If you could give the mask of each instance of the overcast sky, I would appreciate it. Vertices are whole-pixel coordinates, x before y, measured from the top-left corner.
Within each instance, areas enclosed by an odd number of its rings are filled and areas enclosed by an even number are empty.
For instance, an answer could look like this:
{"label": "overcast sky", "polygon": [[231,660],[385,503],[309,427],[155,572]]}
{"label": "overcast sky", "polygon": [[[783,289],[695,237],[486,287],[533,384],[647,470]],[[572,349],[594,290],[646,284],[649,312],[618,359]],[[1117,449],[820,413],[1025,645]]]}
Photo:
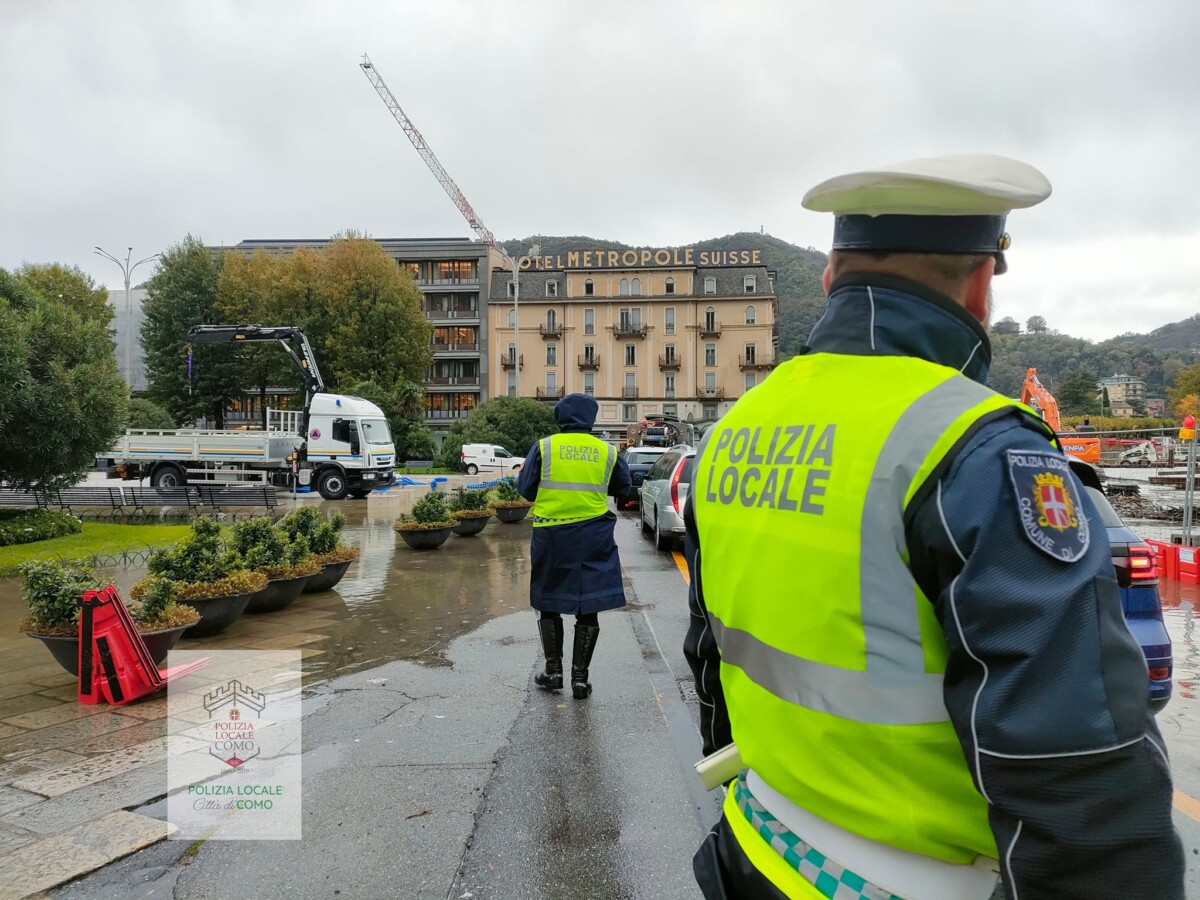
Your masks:
{"label": "overcast sky", "polygon": [[904,3],[786,0],[593,2],[498,0],[415,2],[69,2],[0,0],[0,267],[52,261],[79,265],[112,288],[122,286],[118,267],[91,254],[94,245],[139,259],[194,233],[210,244],[247,238],[320,237],[351,227],[378,237],[471,236],[467,227],[357,67],[365,51],[490,229],[501,239],[536,234],[583,234],[638,244],[675,245],[758,228],[802,246],[828,247],[832,221],[799,205],[806,188],[827,177],[870,165],[947,152],[993,152],[1014,156],[1042,168],[1055,188],[1045,205],[1010,216],[1010,272],[996,282],[997,316],[1043,314],[1053,329],[1095,339],[1153,328],[1200,312],[1200,4],[1193,0],[964,3],[960,0],[910,0]]}

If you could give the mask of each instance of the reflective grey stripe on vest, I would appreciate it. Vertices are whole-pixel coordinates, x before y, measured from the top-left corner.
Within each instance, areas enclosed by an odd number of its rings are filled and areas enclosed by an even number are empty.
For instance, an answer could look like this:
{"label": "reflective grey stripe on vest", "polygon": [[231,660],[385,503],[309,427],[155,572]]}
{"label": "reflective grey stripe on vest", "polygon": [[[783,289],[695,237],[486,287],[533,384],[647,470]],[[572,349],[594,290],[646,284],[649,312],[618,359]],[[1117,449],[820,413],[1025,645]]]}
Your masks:
{"label": "reflective grey stripe on vest", "polygon": [[611,446],[606,445],[607,454],[605,469],[602,482],[597,483],[558,481],[551,478],[551,465],[550,461],[551,439],[547,437],[540,442],[540,448],[542,460],[541,476],[539,487],[558,490],[592,492],[606,492],[616,461],[616,454]]}
{"label": "reflective grey stripe on vest", "polygon": [[798,657],[770,646],[748,632],[726,626],[711,611],[707,614],[724,662],[741,668],[755,683],[787,702],[855,721],[889,725],[927,724],[949,720],[942,694],[943,675],[926,673],[916,600],[918,591],[903,558],[906,547],[903,520],[905,496],[921,465],[950,426],[964,413],[993,396],[994,392],[962,376],[955,376],[918,398],[897,421],[879,455],[865,499],[860,537],[860,599],[866,651],[866,671],[848,669]]}

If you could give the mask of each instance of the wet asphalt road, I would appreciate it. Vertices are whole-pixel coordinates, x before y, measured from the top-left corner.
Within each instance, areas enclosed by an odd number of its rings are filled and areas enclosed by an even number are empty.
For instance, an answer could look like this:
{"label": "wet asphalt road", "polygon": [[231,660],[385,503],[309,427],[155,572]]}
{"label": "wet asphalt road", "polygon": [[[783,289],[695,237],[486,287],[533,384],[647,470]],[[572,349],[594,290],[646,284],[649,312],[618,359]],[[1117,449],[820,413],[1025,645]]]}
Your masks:
{"label": "wet asphalt road", "polygon": [[[690,674],[681,654],[687,616],[685,583],[671,555],[657,552],[639,535],[636,511],[618,522],[618,539],[632,603],[624,610],[601,615],[601,636],[591,674],[596,693],[587,702],[535,690],[530,681],[539,659],[534,620],[527,603],[529,525],[489,526],[487,541],[453,540],[436,553],[418,555],[395,543],[388,516],[351,517],[350,537],[364,546],[364,557],[338,589],[347,607],[320,656],[306,661],[304,841],[298,842],[210,842],[188,858],[186,842],[163,842],[54,893],[55,897],[300,898],[317,897],[586,899],[699,897],[690,873],[691,854],[718,813],[717,798],[701,791],[689,769],[699,750]],[[1178,790],[1176,817],[1189,860],[1188,897],[1200,899],[1200,793],[1200,645],[1195,630],[1200,590],[1167,586],[1163,599],[1176,656],[1176,696],[1159,720],[1170,751]]]}

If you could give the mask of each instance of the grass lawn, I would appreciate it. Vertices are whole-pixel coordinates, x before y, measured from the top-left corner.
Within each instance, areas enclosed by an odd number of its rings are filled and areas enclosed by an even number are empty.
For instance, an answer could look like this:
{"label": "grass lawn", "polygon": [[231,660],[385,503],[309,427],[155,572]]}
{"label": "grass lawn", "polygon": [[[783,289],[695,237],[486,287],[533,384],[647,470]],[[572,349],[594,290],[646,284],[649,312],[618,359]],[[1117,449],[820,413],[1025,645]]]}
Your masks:
{"label": "grass lawn", "polygon": [[137,525],[85,522],[82,533],[26,544],[0,547],[0,576],[14,575],[18,566],[25,562],[38,559],[89,559],[100,555],[100,563],[104,564],[104,557],[118,558],[124,553],[140,553],[144,556],[148,549],[172,544],[189,532],[189,526],[185,524],[155,524]]}

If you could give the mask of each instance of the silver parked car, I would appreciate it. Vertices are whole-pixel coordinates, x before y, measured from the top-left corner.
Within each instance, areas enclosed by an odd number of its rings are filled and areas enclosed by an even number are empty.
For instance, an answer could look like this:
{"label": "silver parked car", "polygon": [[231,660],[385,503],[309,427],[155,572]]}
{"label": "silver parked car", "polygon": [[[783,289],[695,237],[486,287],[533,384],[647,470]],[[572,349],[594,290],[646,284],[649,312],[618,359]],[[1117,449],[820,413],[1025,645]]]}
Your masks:
{"label": "silver parked car", "polygon": [[653,534],[657,550],[670,550],[676,539],[683,536],[685,532],[683,512],[692,481],[695,464],[695,448],[680,446],[670,449],[657,460],[646,475],[639,492],[642,529],[644,534]]}

